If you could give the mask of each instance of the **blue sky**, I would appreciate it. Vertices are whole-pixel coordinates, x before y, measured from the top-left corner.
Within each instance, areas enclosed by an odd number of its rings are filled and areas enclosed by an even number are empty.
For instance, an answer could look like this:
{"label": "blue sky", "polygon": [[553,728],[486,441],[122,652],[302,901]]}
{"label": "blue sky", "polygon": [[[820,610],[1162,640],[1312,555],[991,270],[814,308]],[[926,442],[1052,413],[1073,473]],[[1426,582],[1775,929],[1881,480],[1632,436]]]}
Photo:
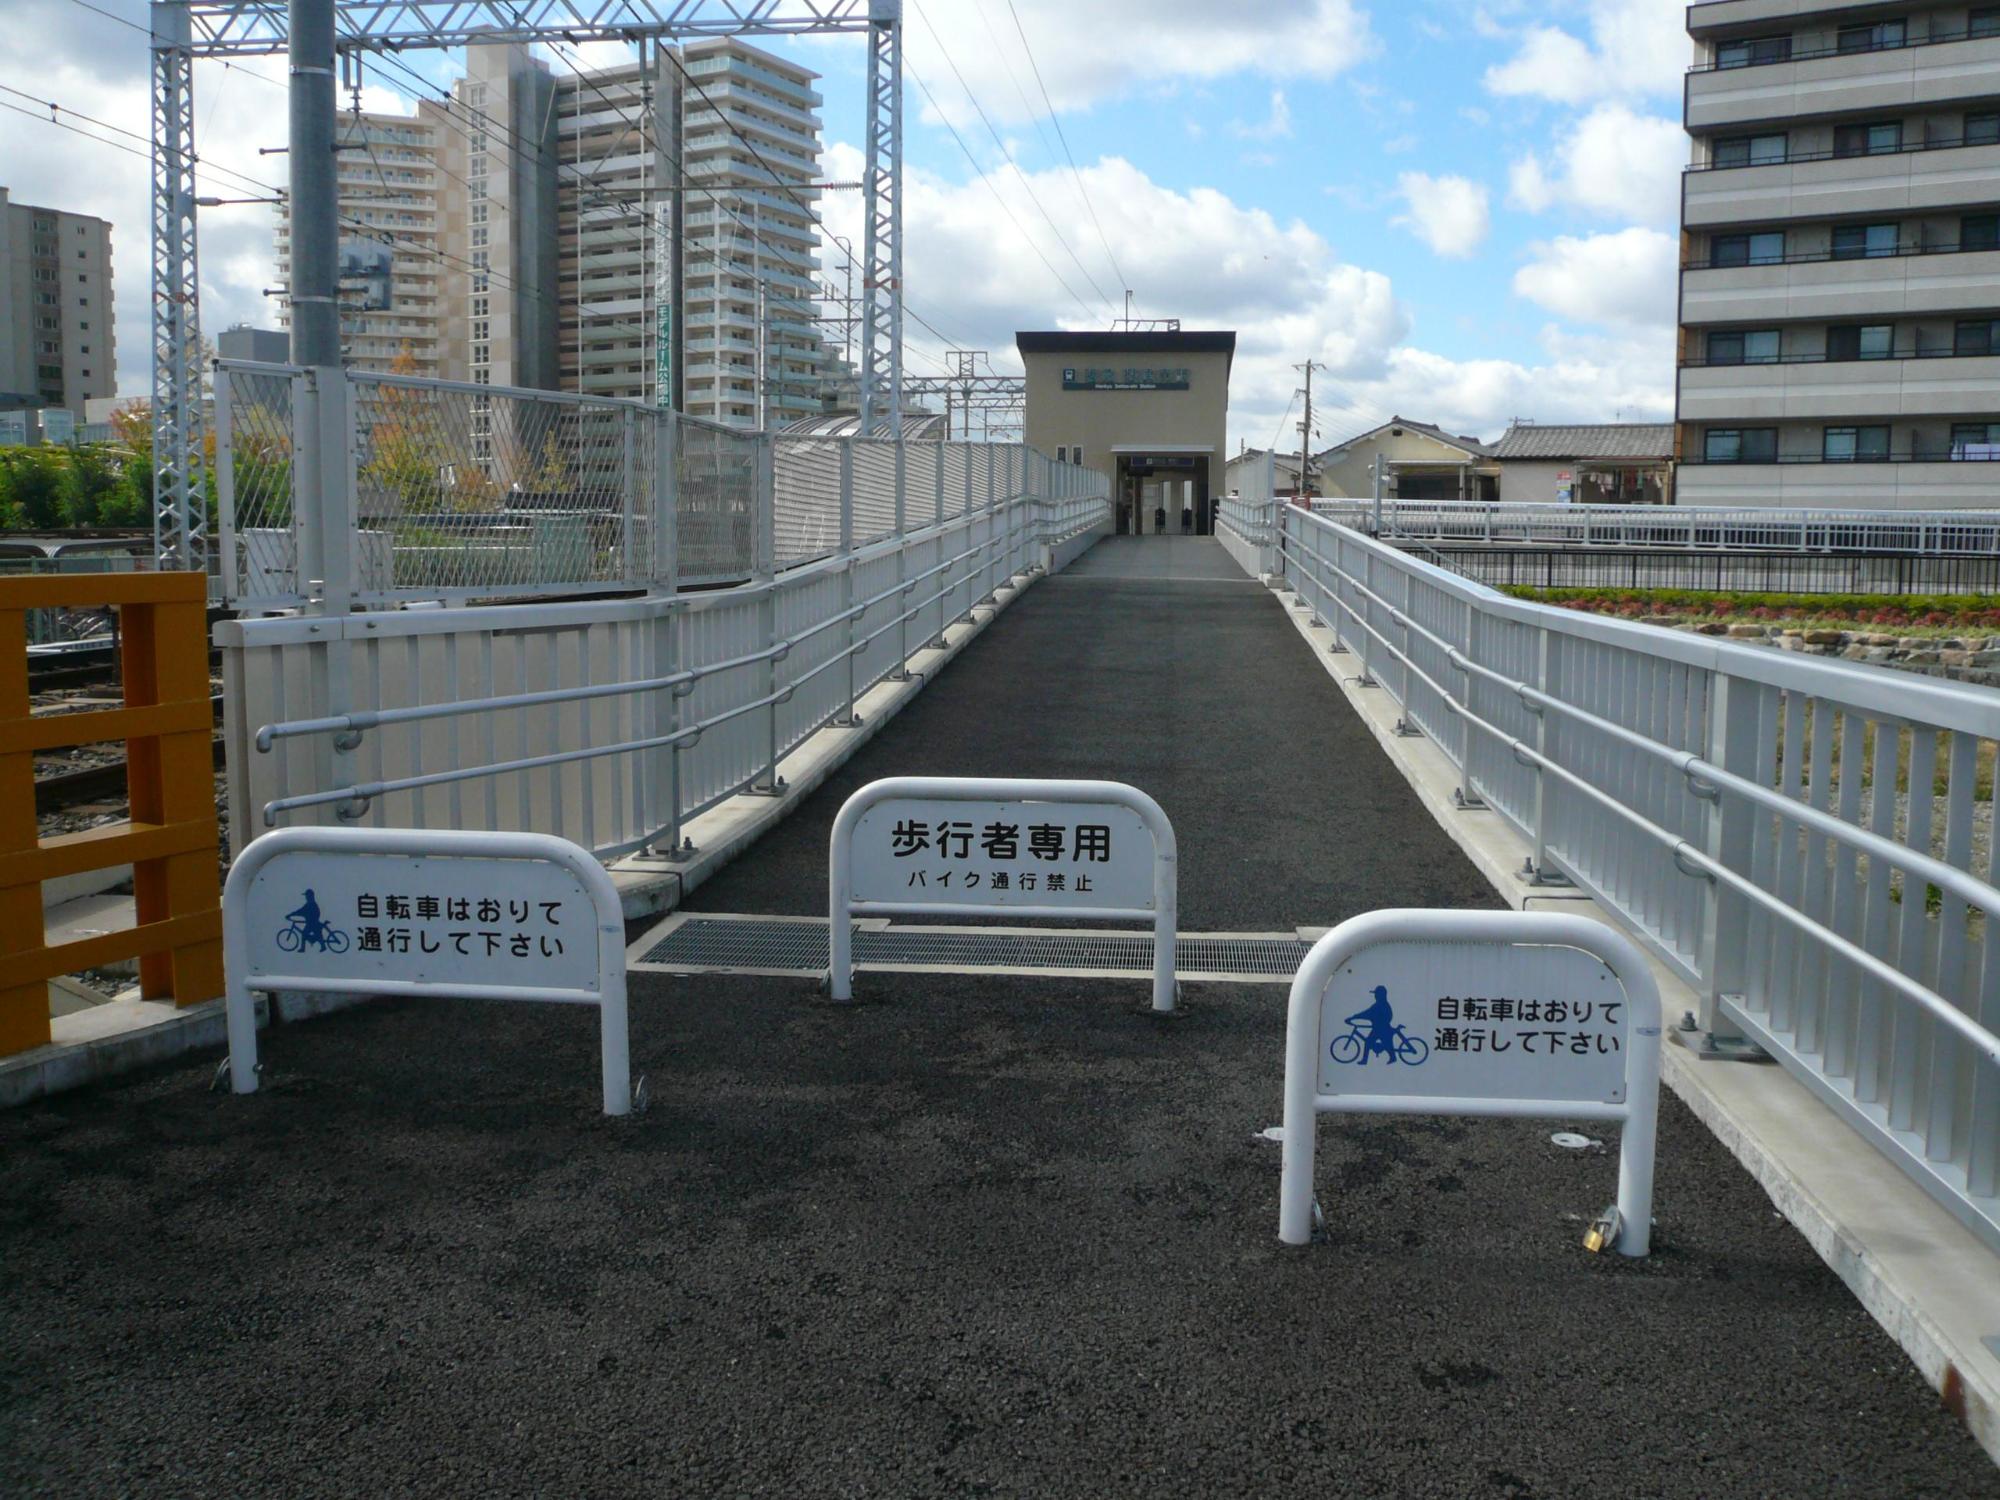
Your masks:
{"label": "blue sky", "polygon": [[[1104,327],[1129,285],[1142,313],[1239,331],[1230,444],[1296,443],[1283,418],[1308,355],[1329,365],[1316,382],[1322,443],[1396,412],[1491,437],[1515,414],[1547,421],[1663,417],[1671,412],[1675,207],[1685,143],[1678,126],[1680,79],[1690,51],[1672,0],[1012,0],[906,0],[906,282],[909,304],[957,343],[992,349],[1004,369],[1018,327]],[[144,160],[0,111],[0,161],[15,198],[102,214],[116,225],[121,388],[146,386]],[[45,39],[35,70],[0,59],[0,83],[145,135],[145,36],[67,0],[15,0],[18,33]],[[230,74],[205,64],[196,83],[203,155],[218,166],[281,182],[282,160],[255,151],[283,140],[282,94],[250,71],[281,77],[281,59]],[[205,326],[269,320],[270,236],[266,209],[209,212],[202,244]],[[823,74],[828,176],[859,176],[863,51],[857,38],[775,44]],[[824,208],[831,227],[858,236],[858,195],[830,195]],[[911,324],[911,368],[935,370],[940,342]],[[1081,172],[1071,173],[1042,104],[1045,84]],[[1009,164],[952,70],[954,62],[1020,170]],[[96,0],[143,26],[140,0]],[[369,107],[409,106],[378,80]],[[422,62],[432,78],[450,77],[451,58]],[[608,61],[609,48],[570,55]]]}

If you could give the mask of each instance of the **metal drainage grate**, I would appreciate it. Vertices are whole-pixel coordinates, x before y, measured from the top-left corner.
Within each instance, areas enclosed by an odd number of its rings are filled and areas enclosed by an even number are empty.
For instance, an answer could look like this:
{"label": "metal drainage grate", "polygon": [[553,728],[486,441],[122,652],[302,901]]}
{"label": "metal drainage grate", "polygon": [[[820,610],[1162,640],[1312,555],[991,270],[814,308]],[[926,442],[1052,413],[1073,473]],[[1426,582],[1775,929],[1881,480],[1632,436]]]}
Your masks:
{"label": "metal drainage grate", "polygon": [[[881,969],[914,968],[962,971],[1017,971],[1145,976],[1151,973],[1154,949],[1150,934],[1101,931],[928,927],[856,922],[853,951],[857,966]],[[679,972],[824,973],[828,962],[826,921],[749,916],[681,914],[650,937],[631,967]],[[1288,982],[1311,946],[1294,935],[1181,935],[1176,940],[1176,971],[1182,977]]]}

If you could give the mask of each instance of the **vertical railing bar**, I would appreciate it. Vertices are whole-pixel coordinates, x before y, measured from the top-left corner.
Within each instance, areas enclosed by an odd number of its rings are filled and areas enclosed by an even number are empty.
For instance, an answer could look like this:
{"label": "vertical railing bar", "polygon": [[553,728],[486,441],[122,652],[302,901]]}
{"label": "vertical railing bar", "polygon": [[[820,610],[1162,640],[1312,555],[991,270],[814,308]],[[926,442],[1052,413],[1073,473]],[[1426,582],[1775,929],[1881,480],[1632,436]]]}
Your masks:
{"label": "vertical railing bar", "polygon": [[[1860,982],[1855,1031],[1855,1095],[1858,1102],[1871,1103],[1879,1099],[1883,1085],[1882,985],[1863,976]],[[1884,839],[1894,839],[1896,812],[1896,783],[1900,758],[1899,727],[1894,721],[1877,720],[1873,726],[1870,828]],[[1891,871],[1887,861],[1868,857],[1866,908],[1863,927],[1863,947],[1877,958],[1890,959]]]}
{"label": "vertical railing bar", "polygon": [[[1931,1025],[1931,1051],[1923,1084],[1928,1101],[1928,1119],[1924,1126],[1927,1158],[1933,1161],[1952,1161],[1960,1155],[1961,1075],[1967,1054],[1946,1027]],[[1978,746],[1977,736],[1961,731],[1950,734],[1944,860],[1955,868],[1971,871]],[[1966,986],[1967,927],[1974,909],[1946,894],[1942,899],[1937,928],[1937,960],[1932,988],[1969,1014],[1975,1010]]]}
{"label": "vertical railing bar", "polygon": [[[1891,1081],[1888,1120],[1893,1129],[1910,1129],[1917,1122],[1920,1065],[1928,1055],[1929,1018],[1904,999],[1892,1001],[1890,1036]],[[1907,770],[1905,846],[1924,855],[1932,854],[1934,782],[1937,744],[1936,730],[1911,726]],[[1928,885],[1909,871],[1903,871],[1901,885],[1901,909],[1897,935],[1895,963],[1901,971],[1920,982],[1924,981],[1926,940],[1930,926],[1928,914]]]}
{"label": "vertical railing bar", "polygon": [[[421,651],[423,637],[412,634],[405,637],[405,665],[409,702],[424,702]],[[409,774],[414,777],[424,774],[422,739],[426,726],[421,723],[412,723],[407,727],[409,750]],[[428,827],[425,804],[429,793],[420,787],[412,793],[411,827],[421,828]],[[379,692],[374,704],[381,707]]]}
{"label": "vertical railing bar", "polygon": [[[1770,1025],[1782,1034],[1795,1032],[1797,1025],[1796,997],[1796,931],[1787,923],[1778,923],[1773,931],[1766,979]],[[1790,803],[1804,801],[1803,767],[1806,754],[1806,703],[1803,694],[1795,690],[1785,693],[1777,790]],[[1796,902],[1802,873],[1801,826],[1782,816],[1776,820],[1777,868],[1775,891]]]}

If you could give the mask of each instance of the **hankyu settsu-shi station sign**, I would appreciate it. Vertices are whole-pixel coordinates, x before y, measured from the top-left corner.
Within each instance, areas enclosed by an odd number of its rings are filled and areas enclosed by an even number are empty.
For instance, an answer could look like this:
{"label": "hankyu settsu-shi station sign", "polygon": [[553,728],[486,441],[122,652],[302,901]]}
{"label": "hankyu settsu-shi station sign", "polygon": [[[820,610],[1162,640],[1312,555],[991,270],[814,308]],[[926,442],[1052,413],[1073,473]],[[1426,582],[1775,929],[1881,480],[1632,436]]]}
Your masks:
{"label": "hankyu settsu-shi station sign", "polygon": [[1618,1202],[1601,1220],[1604,1240],[1629,1256],[1648,1250],[1661,1033],[1657,987],[1642,955],[1622,933],[1580,916],[1512,912],[1385,910],[1351,918],[1318,941],[1299,970],[1290,994],[1285,1075],[1280,1234],[1285,1243],[1304,1244],[1310,1236],[1317,1114],[1332,1112],[1409,1113],[1539,1117],[1622,1123]]}
{"label": "hankyu settsu-shi station sign", "polygon": [[854,913],[965,913],[1003,911],[1022,916],[1143,918],[1155,924],[1155,1009],[1173,1009],[1177,859],[1171,826],[1156,802],[1135,788],[1112,782],[910,777],[877,781],[854,793],[835,820],[830,861],[830,989],[835,999],[851,999],[851,918]]}
{"label": "hankyu settsu-shi station sign", "polygon": [[605,1113],[624,1114],[631,1108],[620,900],[601,864],[573,843],[543,835],[481,832],[297,828],[265,835],[250,844],[231,869],[223,899],[228,1021],[234,1092],[257,1088],[257,1039],[251,995],[254,990],[504,999],[595,1005],[601,1010]]}

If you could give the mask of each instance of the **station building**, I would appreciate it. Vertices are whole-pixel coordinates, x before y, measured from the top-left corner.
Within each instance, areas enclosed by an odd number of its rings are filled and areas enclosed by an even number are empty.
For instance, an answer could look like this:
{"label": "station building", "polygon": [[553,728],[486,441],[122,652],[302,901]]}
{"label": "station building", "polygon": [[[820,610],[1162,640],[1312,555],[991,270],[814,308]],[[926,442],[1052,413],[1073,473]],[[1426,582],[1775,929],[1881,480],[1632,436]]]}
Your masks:
{"label": "station building", "polygon": [[1024,437],[1029,444],[1054,457],[1098,470],[1110,479],[1117,533],[1140,535],[1212,532],[1215,501],[1226,492],[1228,386],[1236,341],[1234,331],[1019,332],[1015,341],[1026,370]]}

